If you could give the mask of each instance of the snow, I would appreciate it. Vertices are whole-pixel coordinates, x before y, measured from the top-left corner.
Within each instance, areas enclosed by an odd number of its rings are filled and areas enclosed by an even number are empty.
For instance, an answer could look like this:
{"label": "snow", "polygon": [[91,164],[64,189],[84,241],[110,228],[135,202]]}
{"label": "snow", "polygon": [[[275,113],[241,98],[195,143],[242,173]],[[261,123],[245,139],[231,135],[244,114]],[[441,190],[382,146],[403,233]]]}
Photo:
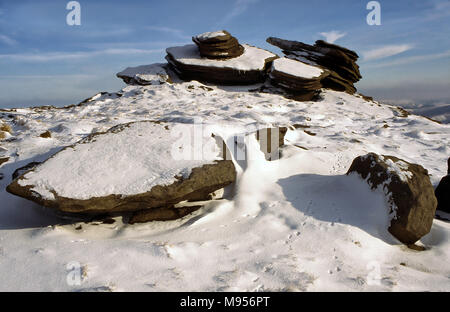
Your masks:
{"label": "snow", "polygon": [[[140,122],[121,127],[120,132],[113,131],[84,140],[72,147],[63,150],[43,164],[38,166],[35,170],[28,172],[18,183],[23,186],[34,185],[31,189],[46,199],[54,199],[53,190],[60,196],[77,199],[89,199],[95,197],[104,197],[112,194],[128,196],[149,192],[154,185],[169,185],[177,181],[176,176],[188,178],[193,168],[214,163],[214,160],[220,160],[220,151],[210,133],[203,133],[199,136],[194,137],[195,125],[177,125],[170,130],[164,129],[169,125],[150,122]],[[194,147],[200,147],[201,151],[192,151],[190,146],[184,142],[199,140]],[[197,153],[199,157],[193,156]]]}
{"label": "snow", "polygon": [[215,60],[201,57],[198,47],[194,44],[189,44],[189,45],[167,48],[166,51],[177,61],[184,64],[199,66],[221,68],[228,68],[245,71],[259,70],[263,70],[265,65],[265,60],[277,56],[269,51],[243,44],[244,49],[244,53],[238,57],[225,60]]}
{"label": "snow", "polygon": [[323,70],[317,67],[306,64],[299,61],[294,60],[286,58],[280,58],[273,61],[272,69],[292,76],[306,79],[310,79],[319,77],[323,72]]}
{"label": "snow", "polygon": [[212,32],[206,32],[202,34],[196,36],[196,38],[202,41],[206,40],[211,39],[222,36],[226,36],[226,34],[222,31],[216,31]]}
{"label": "snow", "polygon": [[412,172],[408,171],[409,166],[408,165],[408,164],[400,160],[395,162],[391,159],[386,159],[385,162],[386,163],[388,167],[387,166],[388,171],[389,171],[396,174],[400,179],[400,180],[404,182],[408,182],[408,179],[411,179],[413,175]]}
{"label": "snow", "polygon": [[[417,243],[426,247],[426,251],[414,251],[401,244],[387,232],[388,216],[386,198],[382,191],[371,191],[366,182],[354,175],[345,175],[354,157],[372,152],[399,157],[410,163],[417,163],[428,169],[434,187],[447,172],[447,159],[450,152],[450,125],[440,124],[416,115],[401,117],[396,107],[375,102],[368,102],[361,97],[328,90],[322,91],[322,99],[316,102],[297,102],[278,95],[247,91],[262,85],[239,87],[206,85],[193,81],[180,83],[144,86],[127,86],[117,93],[122,96],[101,96],[80,106],[55,109],[25,109],[2,112],[0,118],[13,127],[12,138],[0,142],[10,160],[0,167],[4,177],[0,182],[0,290],[97,291],[362,291],[450,291],[450,224],[443,220],[434,220],[432,231]],[[205,202],[203,208],[180,220],[127,225],[117,216],[113,225],[96,222],[63,222],[33,203],[7,193],[4,188],[10,183],[13,171],[33,161],[41,161],[96,131],[106,131],[114,125],[150,119],[188,124],[199,123],[232,142],[233,135],[258,128],[280,125],[298,125],[287,132],[281,160],[267,162],[252,135],[246,145],[247,159],[235,161],[238,173],[236,185],[224,189],[224,198]],[[83,279],[77,285],[66,282],[73,264],[79,264]],[[52,139],[39,139],[39,134],[50,129]],[[71,169],[82,165],[67,163]],[[142,141],[132,141],[141,144],[152,144]],[[126,139],[140,140],[130,135]],[[102,157],[108,159],[109,150]]]}

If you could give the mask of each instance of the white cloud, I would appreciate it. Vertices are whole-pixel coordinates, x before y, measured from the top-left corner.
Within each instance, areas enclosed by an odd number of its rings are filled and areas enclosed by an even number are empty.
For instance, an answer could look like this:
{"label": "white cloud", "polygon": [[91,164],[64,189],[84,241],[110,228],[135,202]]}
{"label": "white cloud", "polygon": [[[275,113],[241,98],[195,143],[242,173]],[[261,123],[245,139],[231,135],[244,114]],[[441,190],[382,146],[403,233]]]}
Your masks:
{"label": "white cloud", "polygon": [[392,56],[402,53],[409,50],[413,48],[413,46],[409,44],[402,44],[400,45],[389,45],[374,49],[369,51],[363,52],[364,60],[367,61],[371,60],[375,60]]}
{"label": "white cloud", "polygon": [[447,50],[447,51],[440,53],[414,56],[401,58],[397,60],[389,62],[378,64],[365,65],[365,68],[376,68],[389,67],[408,64],[433,60],[450,57],[450,50]]}
{"label": "white cloud", "polygon": [[146,29],[161,32],[167,33],[172,35],[181,39],[190,39],[191,37],[184,35],[182,30],[174,28],[169,27],[153,26],[147,26]]}
{"label": "white cloud", "polygon": [[100,50],[85,52],[50,52],[38,54],[0,54],[0,61],[3,60],[21,61],[30,62],[43,62],[75,59],[92,57],[106,55],[116,55],[137,54],[141,54],[158,53],[164,51],[163,49],[154,49],[150,50],[138,49],[106,49],[104,50]]}
{"label": "white cloud", "polygon": [[338,31],[332,30],[334,31],[326,32],[322,32],[319,34],[323,36],[324,38],[325,36],[325,41],[329,43],[333,43],[339,39],[347,35],[345,34],[347,33],[343,33]]}
{"label": "white cloud", "polygon": [[6,44],[7,45],[12,46],[17,44],[17,42],[11,38],[5,35],[0,34],[0,43]]}
{"label": "white cloud", "polygon": [[247,10],[249,6],[258,2],[260,0],[236,0],[234,4],[232,9],[225,15],[220,24],[225,24],[229,22],[233,19],[242,14]]}

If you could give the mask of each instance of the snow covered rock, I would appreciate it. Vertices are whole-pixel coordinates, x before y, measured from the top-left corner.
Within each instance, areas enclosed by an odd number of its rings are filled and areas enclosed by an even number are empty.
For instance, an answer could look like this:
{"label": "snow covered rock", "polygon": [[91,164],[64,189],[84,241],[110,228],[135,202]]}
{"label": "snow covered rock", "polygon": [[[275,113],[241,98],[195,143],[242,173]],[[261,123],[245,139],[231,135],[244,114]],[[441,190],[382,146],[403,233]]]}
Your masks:
{"label": "snow covered rock", "polygon": [[281,39],[273,37],[268,37],[267,42],[282,49],[288,58],[295,59],[313,65],[319,65],[324,67],[331,73],[322,80],[322,84],[325,88],[329,88],[338,91],[345,91],[352,94],[357,91],[353,84],[362,79],[357,62],[358,56],[355,52],[340,46],[328,43],[321,40],[316,41],[314,46],[300,42]]}
{"label": "snow covered rock", "polygon": [[221,142],[209,132],[198,132],[193,124],[182,124],[147,121],[141,121],[115,126],[106,132],[92,134],[73,145],[65,148],[13,181],[7,188],[8,192],[34,201],[44,206],[68,213],[98,214],[137,211],[161,207],[168,207],[185,200],[199,200],[209,198],[209,194],[235,181],[236,173],[232,160],[224,160]]}
{"label": "snow covered rock", "polygon": [[314,96],[316,92],[322,88],[321,82],[325,77],[329,75],[328,71],[317,66],[310,65],[299,61],[286,58],[281,58],[274,60],[269,75],[271,81],[275,84],[294,92],[306,95],[305,100],[311,100]]}
{"label": "snow covered rock", "polygon": [[266,76],[266,71],[272,61],[279,56],[265,50],[247,45],[242,45],[244,49],[243,54],[237,57],[222,60],[209,59],[201,56],[199,49],[195,44],[185,45],[186,46],[173,47],[166,49],[167,54],[166,59],[178,75],[185,80],[194,80],[210,82],[221,84],[251,84],[264,81]]}
{"label": "snow covered rock", "polygon": [[122,79],[125,83],[133,85],[156,85],[163,84],[167,82],[171,83],[171,79],[166,70],[167,64],[159,63],[155,63],[157,64],[146,65],[135,67],[129,67],[122,71],[116,74],[117,77]]}
{"label": "snow covered rock", "polygon": [[426,169],[419,165],[409,163],[393,156],[384,156],[373,153],[355,158],[347,173],[350,174],[354,172],[360,175],[374,189],[380,188],[386,194],[391,216],[390,225],[388,229],[391,234],[404,244],[413,244],[422,237],[428,233],[431,229],[436,210],[437,201],[434,195],[434,190]]}
{"label": "snow covered rock", "polygon": [[207,32],[196,36],[192,38],[193,42],[197,45],[201,56],[212,59],[224,59],[238,57],[244,53],[244,47],[239,44],[238,40],[225,30],[220,31],[212,32]]}
{"label": "snow covered rock", "polygon": [[443,177],[440,182],[435,191],[435,195],[437,199],[438,203],[437,210],[440,210],[445,212],[450,213],[450,158],[448,158],[448,165],[447,176]]}

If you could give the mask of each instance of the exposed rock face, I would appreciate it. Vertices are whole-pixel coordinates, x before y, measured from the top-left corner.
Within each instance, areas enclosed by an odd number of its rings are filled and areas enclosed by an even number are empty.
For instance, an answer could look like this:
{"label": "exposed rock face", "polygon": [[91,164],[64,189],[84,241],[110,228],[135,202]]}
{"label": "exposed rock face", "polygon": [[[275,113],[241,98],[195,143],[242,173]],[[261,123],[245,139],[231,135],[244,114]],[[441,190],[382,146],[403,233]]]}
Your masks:
{"label": "exposed rock face", "polygon": [[352,94],[357,91],[353,84],[362,78],[359,70],[359,66],[356,63],[358,56],[355,52],[342,47],[319,40],[313,46],[301,42],[269,37],[267,42],[282,49],[289,59],[290,58],[312,65],[325,67],[330,72],[328,76],[324,77],[321,82],[324,87],[339,91],[345,91]]}
{"label": "exposed rock face", "polygon": [[0,168],[4,163],[8,162],[9,158],[10,157],[0,157]]}
{"label": "exposed rock face", "polygon": [[239,56],[244,53],[244,47],[239,44],[238,40],[225,30],[220,31],[203,33],[192,38],[193,42],[197,45],[201,56],[212,59],[221,59],[234,58]]}
{"label": "exposed rock face", "polygon": [[51,138],[51,132],[47,130],[47,131],[44,132],[39,135],[41,138]]}
{"label": "exposed rock face", "polygon": [[251,84],[264,81],[266,77],[266,72],[272,61],[278,57],[274,54],[268,51],[247,45],[242,45],[244,49],[243,54],[237,57],[223,60],[210,59],[202,56],[197,46],[193,44],[179,47],[173,47],[166,49],[167,54],[166,59],[176,73],[184,80],[195,80],[220,84],[230,84],[234,85]]}
{"label": "exposed rock face", "polygon": [[348,174],[355,172],[365,179],[372,189],[380,188],[385,192],[390,207],[392,218],[388,229],[391,234],[403,243],[408,245],[414,243],[429,232],[431,228],[436,209],[437,201],[434,195],[434,190],[429,178],[427,170],[420,165],[408,163],[393,156],[383,156],[372,153],[355,158],[347,173]]}
{"label": "exposed rock face", "polygon": [[[97,214],[142,211],[155,208],[171,207],[175,204],[185,200],[197,200],[209,198],[209,194],[234,182],[236,178],[235,168],[231,160],[224,160],[222,146],[218,147],[218,141],[209,134],[204,134],[200,137],[194,137],[194,125],[145,121],[116,126],[104,133],[93,134],[77,143],[62,150],[17,178],[7,188],[7,192],[29,199],[42,205],[65,213],[86,214]],[[200,146],[201,150],[193,149],[193,140],[198,140],[195,146]]]}
{"label": "exposed rock face", "polygon": [[136,212],[132,215],[128,221],[128,223],[132,224],[137,223],[141,223],[153,221],[168,221],[178,219],[183,217],[197,210],[203,206],[195,206],[177,207],[179,208],[171,207],[154,208]]}
{"label": "exposed rock face", "polygon": [[322,88],[322,80],[330,74],[327,70],[298,61],[286,58],[281,58],[274,60],[269,75],[271,81],[275,84],[291,91],[296,94],[305,96],[303,100],[310,100],[315,96],[316,92]]}
{"label": "exposed rock face", "polygon": [[437,199],[438,203],[437,210],[443,211],[449,213],[450,213],[450,157],[448,160],[448,167],[447,176],[443,177],[435,191],[435,195]]}
{"label": "exposed rock face", "polygon": [[132,85],[157,85],[167,83],[173,83],[169,75],[166,70],[167,64],[159,63],[154,64],[135,67],[129,67],[115,75],[126,83]]}
{"label": "exposed rock face", "polygon": [[32,169],[41,163],[42,162],[31,162],[24,166],[17,169],[13,172],[12,177],[13,180],[17,178],[23,174],[24,173]]}

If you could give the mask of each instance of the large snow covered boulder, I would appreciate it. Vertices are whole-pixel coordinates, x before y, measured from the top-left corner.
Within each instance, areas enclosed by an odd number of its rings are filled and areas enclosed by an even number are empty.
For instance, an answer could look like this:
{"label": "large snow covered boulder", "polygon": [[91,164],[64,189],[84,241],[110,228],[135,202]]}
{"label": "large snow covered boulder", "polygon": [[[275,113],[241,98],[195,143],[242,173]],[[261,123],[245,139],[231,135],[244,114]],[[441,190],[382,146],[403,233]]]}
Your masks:
{"label": "large snow covered boulder", "polygon": [[221,84],[251,84],[264,81],[266,76],[266,71],[272,61],[279,57],[269,51],[243,44],[244,51],[242,55],[233,58],[216,60],[202,57],[198,48],[195,44],[190,44],[185,46],[173,47],[166,49],[167,54],[166,59],[178,75],[185,80],[194,80],[210,82]]}
{"label": "large snow covered boulder", "polygon": [[244,47],[239,44],[238,40],[225,30],[221,30],[223,31],[208,32],[198,35],[192,38],[193,42],[197,45],[201,56],[212,59],[224,59],[238,57],[244,53]]}
{"label": "large snow covered boulder", "polygon": [[323,87],[339,91],[345,91],[352,94],[357,91],[353,84],[362,79],[357,62],[358,56],[356,52],[337,45],[328,43],[321,40],[316,41],[315,45],[309,45],[301,42],[281,39],[273,37],[268,37],[267,42],[282,49],[288,58],[295,59],[313,65],[321,65],[331,73],[322,80]]}
{"label": "large snow covered boulder", "polygon": [[235,168],[231,160],[224,160],[222,142],[206,131],[197,131],[195,125],[146,121],[117,125],[104,133],[93,134],[73,145],[65,148],[34,168],[15,179],[7,188],[9,192],[62,212],[70,213],[96,214],[138,211],[161,207],[168,207],[185,200],[203,200],[209,198],[209,194],[234,182],[236,178]]}
{"label": "large snow covered boulder", "polygon": [[445,212],[450,213],[450,159],[449,157],[447,162],[448,164],[447,176],[443,177],[440,182],[435,191],[435,195],[437,199],[438,203],[437,210],[440,210]]}
{"label": "large snow covered boulder", "polygon": [[386,195],[390,210],[391,221],[388,229],[391,234],[404,244],[413,244],[431,230],[432,223],[435,215],[437,203],[432,185],[426,169],[419,165],[409,163],[393,156],[384,156],[373,153],[355,158],[347,173],[348,174],[355,172],[365,179],[372,189],[380,188]]}
{"label": "large snow covered boulder", "polygon": [[129,67],[122,71],[116,74],[117,77],[122,79],[125,83],[133,85],[156,85],[163,84],[167,82],[171,83],[171,79],[169,75],[166,70],[167,64],[159,63],[155,63],[157,64],[146,65],[135,67]]}
{"label": "large snow covered boulder", "polygon": [[322,88],[321,82],[323,78],[329,75],[328,71],[319,67],[307,64],[299,61],[286,58],[280,58],[273,61],[269,76],[273,83],[291,91],[302,94],[307,97],[303,100],[308,100],[312,99],[317,91]]}

